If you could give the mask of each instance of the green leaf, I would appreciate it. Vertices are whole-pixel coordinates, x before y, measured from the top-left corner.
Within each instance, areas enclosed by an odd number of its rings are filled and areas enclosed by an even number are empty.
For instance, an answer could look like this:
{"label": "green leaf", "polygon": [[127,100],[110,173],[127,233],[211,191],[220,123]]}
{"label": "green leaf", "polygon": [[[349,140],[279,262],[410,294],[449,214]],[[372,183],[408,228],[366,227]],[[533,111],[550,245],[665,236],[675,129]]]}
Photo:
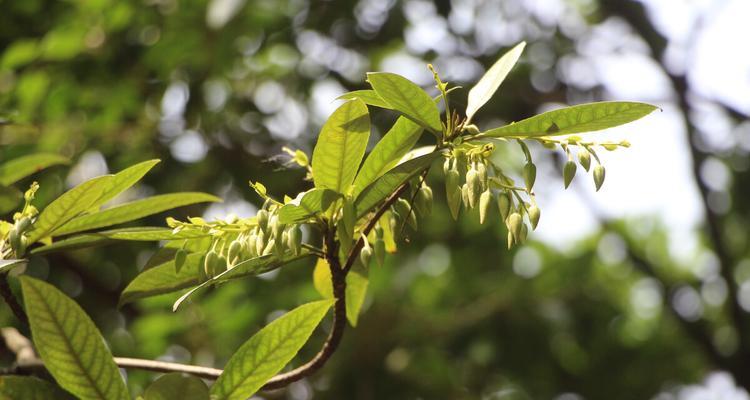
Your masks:
{"label": "green leaf", "polygon": [[119,306],[144,298],[172,292],[198,285],[200,282],[200,274],[199,269],[203,267],[200,264],[203,254],[199,253],[187,254],[186,260],[178,273],[175,268],[174,259],[146,270],[141,273],[132,280],[121,294],[119,302]]}
{"label": "green leaf", "polygon": [[405,162],[394,168],[382,176],[363,190],[356,199],[355,206],[357,217],[358,219],[368,212],[392,193],[402,184],[413,178],[427,168],[434,160],[438,158],[441,154],[437,152],[432,152]]}
{"label": "green leaf", "polygon": [[108,188],[106,188],[96,203],[95,208],[114,198],[121,193],[131,187],[136,183],[157,164],[161,161],[157,159],[153,159],[136,164],[116,173]]}
{"label": "green leaf", "polygon": [[72,396],[57,386],[50,382],[35,377],[27,376],[0,376],[0,400],[73,400]]}
{"label": "green leaf", "polygon": [[361,101],[356,99],[343,104],[332,114],[324,125],[321,131],[313,153],[312,165],[314,182],[316,187],[330,189],[340,193],[345,193],[353,181],[366,148],[370,132],[369,114],[366,105]]}
{"label": "green leaf", "polygon": [[344,94],[336,98],[340,100],[345,100],[358,99],[362,100],[365,104],[377,107],[388,109],[393,109],[393,107],[384,100],[373,90],[356,90]]}
{"label": "green leaf", "polygon": [[[352,326],[356,328],[361,308],[364,302],[369,282],[366,270],[359,271],[351,270],[346,277],[346,288],[345,292],[346,310],[347,319]],[[327,262],[323,259],[318,259],[313,274],[313,280],[316,290],[325,298],[330,299],[334,299],[330,268]]]}
{"label": "green leaf", "polygon": [[176,311],[183,302],[197,291],[209,285],[210,285],[244,277],[258,275],[278,268],[289,263],[312,256],[308,253],[297,255],[292,255],[286,256],[280,259],[273,255],[262,256],[246,260],[193,288],[189,291],[181,296],[173,305],[173,311]]}
{"label": "green leaf", "polygon": [[22,276],[20,278],[25,306],[28,316],[34,344],[48,370],[60,386],[82,399],[123,400],[129,399],[128,391],[110,352],[97,328],[85,312],[73,301],[53,286],[33,278]]}
{"label": "green leaf", "polygon": [[4,214],[14,210],[18,207],[20,203],[23,198],[23,193],[17,189],[13,187],[0,185],[0,214]]}
{"label": "green leaf", "polygon": [[525,47],[526,43],[522,41],[512,49],[504,54],[484,75],[469,92],[466,111],[467,123],[470,122],[475,113],[492,97],[513,67],[515,66]]}
{"label": "green leaf", "polygon": [[436,133],[442,132],[442,124],[440,120],[440,114],[438,109],[431,97],[422,89],[417,85],[402,76],[396,74],[383,72],[367,73],[367,78],[376,93],[396,110],[402,113],[409,118],[426,128],[431,130]]}
{"label": "green leaf", "polygon": [[12,184],[24,178],[50,166],[70,163],[67,158],[57,154],[39,153],[16,158],[0,165],[0,185],[7,186]]}
{"label": "green leaf", "polygon": [[52,202],[42,211],[34,225],[33,229],[29,235],[29,243],[35,242],[50,235],[53,231],[92,207],[95,202],[99,199],[103,192],[109,185],[114,176],[106,175],[91,179],[77,186],[63,194]]}
{"label": "green leaf", "polygon": [[649,104],[634,102],[598,102],[578,105],[547,112],[503,127],[492,129],[482,133],[481,136],[490,137],[523,138],[529,137],[552,136],[597,131],[625,124],[642,118],[658,108]]}
{"label": "green leaf", "polygon": [[334,302],[333,300],[322,300],[300,306],[267,325],[241,346],[228,362],[223,372],[211,389],[212,400],[245,400],[258,391],[267,381],[284,368],[292,359],[307,341],[315,328],[320,322]]}
{"label": "green leaf", "polygon": [[416,144],[422,133],[422,127],[416,124],[407,118],[403,117],[399,117],[393,126],[375,146],[366,159],[354,182],[354,196],[356,197],[363,189],[396,165],[403,156]]}
{"label": "green leaf", "polygon": [[209,400],[209,390],[205,383],[199,378],[179,373],[170,373],[161,376],[148,387],[144,394],[144,400]]}
{"label": "green leaf", "polygon": [[200,202],[217,202],[222,200],[217,197],[209,194],[197,192],[181,192],[154,196],[119,205],[100,211],[75,218],[51,233],[54,237],[128,222],[171,209]]}
{"label": "green leaf", "polygon": [[279,209],[279,222],[286,224],[303,222],[313,217],[315,214],[323,212],[329,208],[332,203],[340,197],[338,193],[328,189],[315,188],[299,194],[296,198]]}
{"label": "green leaf", "polygon": [[177,233],[173,233],[172,229],[157,227],[129,227],[73,236],[47,245],[35,248],[29,253],[34,254],[42,254],[56,251],[77,249],[105,245],[109,244],[117,240],[142,241],[159,241],[163,240],[172,241],[195,238],[200,238],[207,237],[209,234],[196,230],[184,230]]}

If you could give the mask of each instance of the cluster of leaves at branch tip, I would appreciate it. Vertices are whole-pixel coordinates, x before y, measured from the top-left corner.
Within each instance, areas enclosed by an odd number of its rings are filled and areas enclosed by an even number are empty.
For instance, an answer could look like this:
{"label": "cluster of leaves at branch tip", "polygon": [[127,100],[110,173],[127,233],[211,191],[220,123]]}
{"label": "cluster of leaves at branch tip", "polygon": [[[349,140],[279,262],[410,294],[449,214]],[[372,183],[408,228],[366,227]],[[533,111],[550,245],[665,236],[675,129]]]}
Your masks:
{"label": "cluster of leaves at branch tip", "polygon": [[[100,206],[134,184],[159,161],[146,161],[115,174],[94,178],[66,192],[39,213],[31,203],[38,187],[35,183],[24,196],[25,204],[11,222],[0,222],[0,269],[12,267],[28,250],[38,254],[107,243],[116,240],[167,241],[150,264],[122,293],[121,303],[189,288],[174,305],[174,309],[199,288],[263,273],[304,258],[318,257],[313,280],[324,300],[302,305],[260,330],[237,351],[209,392],[212,399],[247,399],[290,362],[337,299],[333,299],[332,280],[343,275],[347,319],[355,326],[365,296],[371,259],[382,265],[387,254],[397,251],[398,243],[407,239],[406,227],[417,232],[419,219],[430,216],[433,206],[433,191],[427,181],[429,169],[441,159],[448,209],[455,220],[462,210],[478,209],[480,223],[490,220],[495,206],[507,230],[507,248],[525,243],[529,232],[539,225],[541,213],[536,201],[537,169],[528,144],[533,143],[549,149],[561,149],[568,157],[563,169],[563,183],[567,189],[579,166],[592,174],[596,190],[600,189],[606,176],[597,149],[613,150],[630,146],[626,143],[586,141],[574,134],[601,130],[634,121],[657,109],[653,105],[631,102],[588,103],[550,111],[510,124],[484,130],[473,122],[476,115],[496,92],[521,55],[526,43],[520,43],[500,58],[468,93],[467,108],[462,113],[451,107],[450,95],[457,88],[442,80],[434,67],[429,66],[435,79],[436,98],[401,75],[382,72],[366,74],[371,89],[353,91],[340,97],[344,101],[324,123],[311,158],[301,150],[282,149],[289,157],[288,165],[305,168],[313,187],[292,197],[274,198],[261,182],[249,183],[264,203],[254,216],[230,216],[210,222],[196,216],[183,221],[167,218],[167,227],[141,227],[98,230],[183,205],[219,200],[205,193],[182,193],[152,197],[101,210]],[[99,333],[73,301],[33,280],[26,279],[23,287],[40,305],[51,298],[71,309],[70,313],[83,323],[90,337]],[[7,186],[43,167],[67,162],[64,158],[46,155],[13,162],[13,169],[0,164],[0,171],[16,171],[0,183]],[[370,133],[370,112],[373,107],[397,113],[399,118],[366,156]],[[43,307],[27,307],[38,348],[62,339],[71,332],[35,332],[35,321],[44,321]],[[519,172],[497,156],[497,148],[516,142],[526,161]],[[85,392],[102,383],[94,381],[66,382],[63,378],[58,384]],[[416,147],[424,131],[432,133],[431,145]],[[93,376],[85,365],[79,365],[82,376]],[[160,381],[160,391],[171,382],[179,378]],[[56,365],[54,360],[41,353],[44,362]],[[99,357],[111,357],[106,350],[98,349]],[[445,112],[437,107],[442,101]]]}

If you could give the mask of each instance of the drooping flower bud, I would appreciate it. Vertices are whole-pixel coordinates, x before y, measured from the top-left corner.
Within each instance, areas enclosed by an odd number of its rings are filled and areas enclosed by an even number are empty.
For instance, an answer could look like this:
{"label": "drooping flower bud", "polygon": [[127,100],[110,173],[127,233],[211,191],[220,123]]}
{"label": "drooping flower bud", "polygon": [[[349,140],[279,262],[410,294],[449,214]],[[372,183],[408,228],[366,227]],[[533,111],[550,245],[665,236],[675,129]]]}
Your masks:
{"label": "drooping flower bud", "polygon": [[302,234],[301,229],[299,225],[295,225],[289,232],[288,237],[288,243],[289,247],[295,255],[299,255],[301,252]]}
{"label": "drooping flower bud", "polygon": [[267,211],[263,209],[259,211],[258,212],[256,216],[258,225],[263,232],[266,232],[269,218],[268,211]]}
{"label": "drooping flower bud", "polygon": [[385,252],[386,254],[385,244],[384,240],[380,239],[376,239],[374,246],[374,252],[378,265],[382,266],[384,264]]}
{"label": "drooping flower bud", "polygon": [[219,261],[218,254],[213,249],[206,254],[203,267],[205,274],[206,278],[211,278],[214,276],[215,266]]}
{"label": "drooping flower bud", "polygon": [[585,169],[583,170],[589,171],[590,167],[591,160],[590,153],[586,150],[582,150],[578,152],[578,157],[580,165]]}
{"label": "drooping flower bud", "polygon": [[508,218],[507,226],[509,230],[513,235],[514,240],[516,243],[520,243],[521,231],[522,233],[523,220],[521,216],[518,212],[512,212]]}
{"label": "drooping flower bud", "polygon": [[452,217],[455,219],[457,219],[461,204],[461,189],[459,185],[459,181],[460,177],[458,171],[454,169],[450,169],[446,175],[446,197]]}
{"label": "drooping flower bud", "polygon": [[416,216],[413,211],[411,206],[407,200],[402,198],[399,198],[395,205],[396,211],[403,219],[404,217],[406,221],[413,230],[417,230],[417,223]]}
{"label": "drooping flower bud", "polygon": [[262,256],[266,247],[265,235],[263,231],[259,231],[256,237],[255,244],[255,252],[258,256]]}
{"label": "drooping flower bud", "polygon": [[481,189],[479,190],[481,191],[485,190],[487,187],[487,170],[486,165],[482,162],[478,162],[476,165],[477,177],[479,181]]}
{"label": "drooping flower bud", "polygon": [[605,171],[604,167],[600,164],[597,164],[594,168],[593,172],[593,176],[596,188],[596,191],[599,191],[604,181],[605,177]]}
{"label": "drooping flower bud", "polygon": [[239,240],[234,240],[230,245],[227,252],[227,259],[230,264],[234,265],[236,260],[240,254],[242,246]]}
{"label": "drooping flower bud", "polygon": [[508,217],[512,206],[510,196],[508,192],[502,191],[498,195],[498,202],[499,210],[502,220],[505,221]]}
{"label": "drooping flower bud", "polygon": [[422,185],[424,186],[420,187],[415,199],[415,206],[418,212],[423,216],[427,216],[431,214],[432,208],[433,193],[430,187],[426,185]]}
{"label": "drooping flower bud", "polygon": [[490,207],[492,198],[491,191],[488,189],[480,194],[479,207],[480,224],[483,224],[485,220]]}
{"label": "drooping flower bud", "polygon": [[534,230],[537,226],[540,218],[540,210],[536,205],[532,205],[534,206],[529,207],[528,212],[529,219],[532,227]]}
{"label": "drooping flower bud", "polygon": [[473,167],[466,173],[467,197],[470,208],[474,208],[477,204],[482,191],[482,185],[477,170]]}
{"label": "drooping flower bud", "polygon": [[530,193],[534,185],[536,177],[536,165],[530,162],[524,166],[523,173],[523,177],[525,182],[526,188]]}
{"label": "drooping flower bud", "polygon": [[564,183],[564,187],[567,188],[572,181],[576,173],[576,168],[577,170],[576,164],[572,161],[567,161],[564,166],[563,173]]}

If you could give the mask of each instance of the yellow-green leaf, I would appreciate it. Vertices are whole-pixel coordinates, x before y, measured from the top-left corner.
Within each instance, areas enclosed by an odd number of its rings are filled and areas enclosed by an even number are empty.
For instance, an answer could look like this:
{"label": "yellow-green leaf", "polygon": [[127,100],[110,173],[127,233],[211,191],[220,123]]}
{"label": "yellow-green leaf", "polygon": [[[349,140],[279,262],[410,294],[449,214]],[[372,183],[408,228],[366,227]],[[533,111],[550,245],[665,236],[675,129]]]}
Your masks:
{"label": "yellow-green leaf", "polygon": [[132,227],[128,228],[122,228],[87,234],[77,235],[43,246],[35,248],[29,253],[34,254],[42,254],[55,251],[70,250],[109,244],[117,240],[144,241],[160,241],[162,240],[173,241],[185,239],[206,238],[209,234],[196,230],[183,230],[177,233],[173,233],[172,229],[157,227]]}
{"label": "yellow-green leaf", "polygon": [[32,174],[54,165],[66,164],[70,161],[65,157],[57,154],[39,153],[19,157],[4,163],[0,165],[0,185],[7,186],[12,184]]}
{"label": "yellow-green leaf", "polygon": [[[346,275],[346,288],[345,292],[346,310],[347,319],[353,327],[357,327],[358,318],[360,311],[365,299],[369,282],[365,270],[358,271],[352,270]],[[323,259],[318,259],[313,274],[313,282],[316,289],[324,298],[330,299],[334,299],[332,284],[332,279],[330,269],[328,263]]]}
{"label": "yellow-green leaf", "polygon": [[415,122],[436,133],[442,132],[442,125],[438,108],[430,96],[424,90],[414,83],[403,77],[397,74],[384,72],[367,73],[367,78],[374,90],[387,104],[391,105],[393,109],[400,112]]}
{"label": "yellow-green leaf", "polygon": [[523,51],[526,43],[522,42],[506,53],[491,67],[469,92],[466,111],[467,123],[470,122],[475,113],[493,96],[510,71],[515,65]]}
{"label": "yellow-green leaf", "polygon": [[416,143],[422,134],[423,128],[405,117],[399,117],[393,126],[376,145],[365,160],[354,182],[354,196],[356,197],[363,189],[396,165],[399,161]]}
{"label": "yellow-green leaf", "polygon": [[144,400],[209,400],[209,390],[205,383],[199,378],[179,373],[170,373],[161,376],[148,387],[144,394]]}
{"label": "yellow-green leaf", "polygon": [[115,174],[113,179],[97,201],[94,207],[101,205],[112,199],[135,184],[161,160],[153,159],[133,165]]}
{"label": "yellow-green leaf", "polygon": [[160,265],[153,267],[142,272],[131,281],[120,296],[119,305],[129,303],[139,299],[172,292],[200,284],[200,275],[199,270],[203,266],[199,264],[203,255],[199,253],[188,254],[184,263],[177,273],[173,259],[168,261]]}
{"label": "yellow-green leaf", "polygon": [[60,236],[118,224],[131,221],[171,209],[200,202],[217,202],[222,200],[217,197],[209,194],[197,192],[183,192],[153,196],[120,205],[90,214],[77,217],[51,232],[51,236]]}
{"label": "yellow-green leaf", "polygon": [[322,300],[300,306],[272,322],[258,332],[238,349],[226,365],[224,371],[212,387],[211,390],[212,400],[246,400],[259,390],[267,381],[284,368],[293,358],[308,339],[334,302],[333,300]]}
{"label": "yellow-green leaf", "polygon": [[35,377],[27,376],[12,376],[0,376],[0,400],[73,400],[72,396],[57,386],[50,382]]}
{"label": "yellow-green leaf", "polygon": [[354,179],[367,146],[370,132],[370,123],[367,107],[361,100],[355,99],[345,103],[334,112],[323,126],[313,153],[312,165],[313,169],[313,177],[316,187],[330,189],[339,193],[346,193]]}
{"label": "yellow-green leaf", "polygon": [[302,222],[311,218],[316,214],[327,210],[332,203],[340,197],[336,192],[328,189],[315,188],[299,194],[295,199],[281,207],[278,214],[280,223],[286,224]]}
{"label": "yellow-green leaf", "polygon": [[28,315],[33,341],[47,369],[59,385],[81,399],[114,400],[126,400],[130,398],[124,382],[110,352],[97,328],[85,312],[73,301],[53,286],[33,278],[23,276],[20,278],[26,311]]}
{"label": "yellow-green leaf", "polygon": [[105,189],[108,188],[113,176],[111,175],[106,175],[91,179],[81,184],[66,192],[52,202],[42,211],[34,225],[33,229],[29,235],[29,243],[35,242],[50,235],[56,229],[82,213],[90,209],[95,202],[99,199]]}
{"label": "yellow-green leaf", "polygon": [[521,138],[532,137],[564,135],[578,133],[597,131],[625,124],[642,118],[658,108],[649,104],[634,102],[598,102],[578,105],[551,111],[502,127],[493,129],[483,132],[480,136],[489,137]]}
{"label": "yellow-green leaf", "polygon": [[393,107],[384,100],[373,90],[356,90],[343,94],[336,99],[345,100],[358,99],[362,100],[365,104],[382,108],[389,109],[393,109]]}

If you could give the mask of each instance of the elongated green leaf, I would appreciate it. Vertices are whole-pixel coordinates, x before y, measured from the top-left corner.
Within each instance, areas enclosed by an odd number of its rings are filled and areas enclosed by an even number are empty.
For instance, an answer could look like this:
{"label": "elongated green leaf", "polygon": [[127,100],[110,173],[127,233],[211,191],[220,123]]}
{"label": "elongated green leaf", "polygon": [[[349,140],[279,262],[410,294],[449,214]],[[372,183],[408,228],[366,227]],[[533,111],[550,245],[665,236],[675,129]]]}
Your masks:
{"label": "elongated green leaf", "polygon": [[430,96],[416,84],[401,76],[396,74],[383,72],[367,73],[367,78],[376,93],[396,110],[400,112],[422,126],[437,133],[442,132],[442,127],[439,110]]}
{"label": "elongated green leaf", "polygon": [[16,158],[0,165],[0,185],[7,186],[12,184],[30,175],[53,165],[66,164],[70,161],[67,158],[57,154],[39,153]]}
{"label": "elongated green leaf", "polygon": [[345,193],[353,181],[366,148],[370,132],[369,114],[366,106],[361,100],[355,99],[343,104],[332,114],[324,125],[321,131],[313,153],[312,165],[314,182],[316,187],[330,189],[340,193]]}
{"label": "elongated green leaf", "polygon": [[9,212],[15,209],[19,206],[21,201],[23,197],[23,193],[17,189],[13,187],[0,185],[0,214],[4,214]]}
{"label": "elongated green leaf", "polygon": [[97,212],[77,217],[51,232],[51,236],[60,236],[98,228],[110,226],[131,221],[171,209],[200,202],[215,202],[222,201],[217,197],[209,194],[197,192],[183,192],[155,196],[130,202]]}
{"label": "elongated green leaf", "polygon": [[333,300],[322,300],[300,306],[267,325],[241,346],[227,364],[223,372],[211,389],[212,400],[245,400],[258,391],[264,384],[284,367],[293,358],[308,339],[334,302]]}
{"label": "elongated green leaf", "polygon": [[292,255],[286,256],[280,259],[273,255],[269,255],[258,257],[244,261],[193,288],[181,296],[173,305],[173,311],[176,311],[183,302],[195,293],[207,286],[223,282],[248,276],[258,275],[280,267],[294,261],[311,256],[308,252],[300,255]]}
{"label": "elongated green leaf", "polygon": [[358,99],[362,100],[365,104],[377,107],[388,109],[393,109],[393,107],[384,100],[373,90],[356,90],[344,94],[338,97],[337,99],[345,100]]}
{"label": "elongated green leaf", "polygon": [[179,373],[170,373],[160,377],[147,388],[144,394],[144,400],[209,400],[209,390],[205,383],[200,379],[196,377],[183,375]]}
{"label": "elongated green leaf", "polygon": [[162,240],[173,241],[195,238],[199,238],[208,237],[207,233],[194,230],[184,230],[174,234],[171,229],[158,227],[129,227],[73,236],[47,245],[35,248],[31,250],[31,254],[42,254],[55,251],[70,250],[105,245],[109,244],[117,240],[144,241],[158,241]]}
{"label": "elongated green leaf", "polygon": [[416,143],[422,134],[423,128],[405,117],[399,117],[393,126],[376,145],[365,160],[354,182],[354,189],[353,193],[355,197],[368,185],[394,167],[398,162]]}
{"label": "elongated green leaf", "polygon": [[336,192],[328,189],[315,188],[299,194],[293,201],[282,206],[278,213],[280,222],[284,224],[296,223],[308,220],[316,214],[324,211],[328,209],[332,203],[340,197]]}
{"label": "elongated green leaf", "polygon": [[179,272],[176,271],[174,259],[144,271],[133,279],[121,294],[119,302],[119,306],[140,299],[176,291],[200,284],[200,276],[199,269],[202,268],[200,262],[203,255],[200,253],[193,253],[187,255],[186,259]]}
{"label": "elongated green leaf", "polygon": [[114,176],[106,175],[91,179],[75,187],[62,195],[52,202],[42,211],[34,225],[33,229],[29,235],[29,242],[32,243],[48,236],[56,229],[85,211],[91,208],[94,203],[99,199],[103,192],[109,185]]}
{"label": "elongated green leaf", "polygon": [[73,400],[72,396],[57,386],[50,382],[35,377],[27,376],[0,376],[0,400]]}
{"label": "elongated green leaf", "polygon": [[34,343],[47,369],[61,386],[81,399],[122,400],[129,399],[128,391],[109,350],[105,345],[103,338],[93,322],[77,304],[53,286],[33,278],[21,276],[21,285]]}
{"label": "elongated green leaf", "polygon": [[[347,319],[352,326],[356,328],[361,308],[364,302],[369,282],[366,270],[362,269],[357,271],[353,270],[348,273],[346,277],[346,284],[345,294]],[[313,277],[314,285],[316,289],[324,298],[333,299],[334,297],[333,293],[331,273],[327,262],[323,259],[318,259],[314,270]]]}
{"label": "elongated green leaf", "polygon": [[578,105],[551,111],[502,127],[489,130],[480,135],[487,137],[499,137],[518,138],[563,135],[596,131],[622,125],[640,119],[658,108],[649,104],[634,102],[598,102]]}
{"label": "elongated green leaf", "polygon": [[97,201],[94,207],[101,205],[114,198],[121,193],[131,187],[136,183],[157,164],[161,161],[157,159],[153,159],[133,165],[115,174],[113,179],[108,187],[104,191],[101,196]]}
{"label": "elongated green leaf", "polygon": [[470,121],[474,115],[493,95],[497,90],[508,74],[517,62],[525,47],[526,43],[522,41],[512,49],[504,54],[485,74],[469,92],[466,111],[467,120]]}
{"label": "elongated green leaf", "polygon": [[429,166],[436,159],[440,156],[440,153],[433,152],[413,159],[397,166],[385,174],[368,186],[360,193],[355,202],[355,207],[358,219],[368,212],[392,193],[402,184],[420,173]]}

